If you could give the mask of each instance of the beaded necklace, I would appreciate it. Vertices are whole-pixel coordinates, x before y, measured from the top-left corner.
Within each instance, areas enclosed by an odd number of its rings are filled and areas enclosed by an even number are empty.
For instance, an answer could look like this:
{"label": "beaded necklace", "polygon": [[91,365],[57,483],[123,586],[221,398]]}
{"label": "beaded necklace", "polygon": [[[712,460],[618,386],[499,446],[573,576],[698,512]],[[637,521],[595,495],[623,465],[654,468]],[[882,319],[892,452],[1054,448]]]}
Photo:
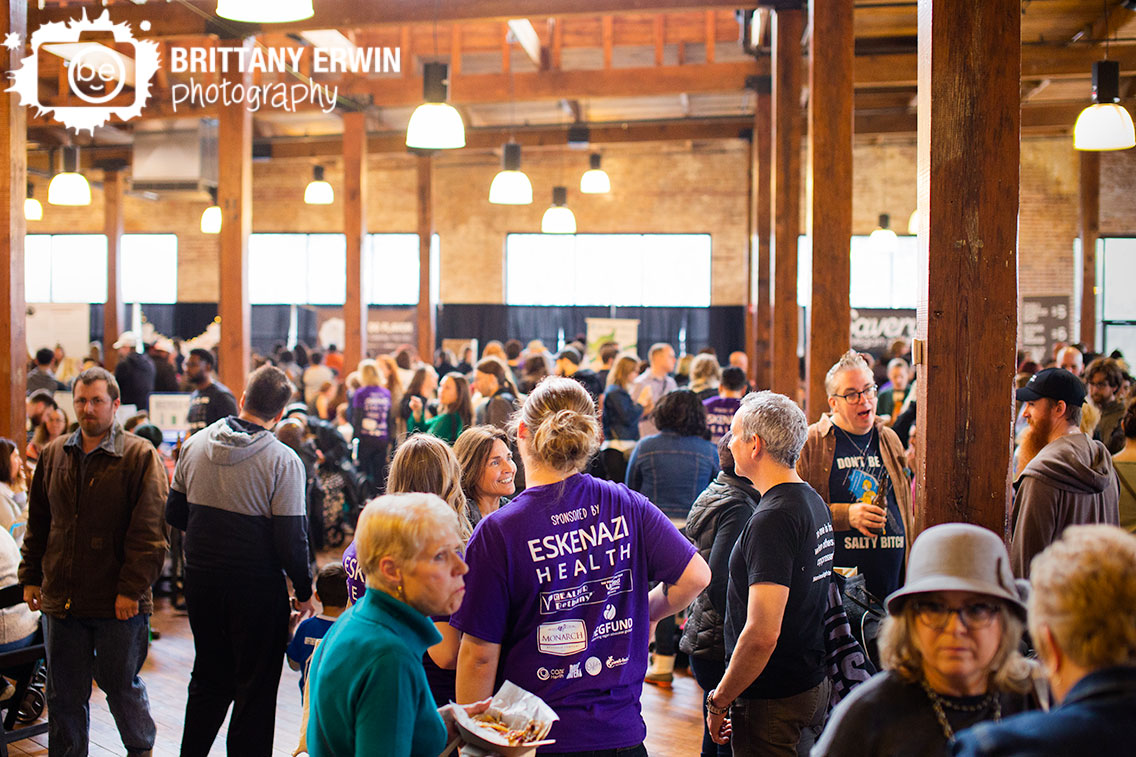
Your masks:
{"label": "beaded necklace", "polygon": [[931,703],[937,720],[949,745],[955,742],[954,732],[947,719],[944,709],[946,707],[959,712],[978,713],[984,712],[993,704],[993,721],[998,722],[1001,718],[1001,702],[992,690],[978,703],[974,705],[963,705],[945,699],[936,692],[932,690],[925,680],[921,680],[921,685]]}

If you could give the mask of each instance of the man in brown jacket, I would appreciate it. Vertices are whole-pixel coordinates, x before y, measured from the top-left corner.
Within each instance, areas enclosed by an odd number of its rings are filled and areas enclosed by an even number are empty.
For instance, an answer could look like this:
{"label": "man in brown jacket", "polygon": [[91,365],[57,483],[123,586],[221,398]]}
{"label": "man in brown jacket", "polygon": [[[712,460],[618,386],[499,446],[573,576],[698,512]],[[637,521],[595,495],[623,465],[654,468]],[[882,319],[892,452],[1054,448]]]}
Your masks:
{"label": "man in brown jacket", "polygon": [[30,489],[28,522],[19,574],[29,608],[43,611],[48,659],[47,701],[50,713],[49,748],[51,755],[87,755],[88,747],[89,698],[92,676],[105,693],[128,755],[149,755],[154,745],[155,729],[144,684],[138,675],[147,654],[149,615],[152,611],[151,586],[159,574],[167,550],[162,512],[168,489],[167,473],[151,442],[126,432],[115,420],[120,391],[113,375],[100,368],[90,368],[78,376],[72,395],[80,429],[51,443],[41,454]]}
{"label": "man in brown jacket", "polygon": [[809,427],[806,443],[797,464],[798,474],[817,491],[830,508],[835,538],[835,567],[855,567],[864,575],[868,591],[881,599],[900,587],[912,528],[911,488],[906,472],[905,452],[896,434],[876,416],[877,390],[870,367],[858,353],[850,350],[826,373],[826,391],[831,412]]}

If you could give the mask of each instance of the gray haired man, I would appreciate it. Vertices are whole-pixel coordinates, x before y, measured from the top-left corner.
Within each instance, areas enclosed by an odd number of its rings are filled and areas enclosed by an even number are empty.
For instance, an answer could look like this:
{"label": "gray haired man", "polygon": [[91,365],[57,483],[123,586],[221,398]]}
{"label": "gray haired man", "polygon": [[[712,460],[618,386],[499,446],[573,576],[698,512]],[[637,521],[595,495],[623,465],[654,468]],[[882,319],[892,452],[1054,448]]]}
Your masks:
{"label": "gray haired man", "polygon": [[757,508],[743,529],[730,556],[725,629],[727,668],[718,686],[707,695],[707,728],[717,743],[731,742],[733,755],[797,754],[798,745],[810,746],[816,735],[810,726],[821,721],[831,693],[825,666],[824,620],[834,551],[831,516],[822,498],[796,473],[795,466],[809,428],[802,410],[788,397],[767,391],[746,396],[732,421],[730,451],[734,457],[736,473],[750,480],[762,496]]}

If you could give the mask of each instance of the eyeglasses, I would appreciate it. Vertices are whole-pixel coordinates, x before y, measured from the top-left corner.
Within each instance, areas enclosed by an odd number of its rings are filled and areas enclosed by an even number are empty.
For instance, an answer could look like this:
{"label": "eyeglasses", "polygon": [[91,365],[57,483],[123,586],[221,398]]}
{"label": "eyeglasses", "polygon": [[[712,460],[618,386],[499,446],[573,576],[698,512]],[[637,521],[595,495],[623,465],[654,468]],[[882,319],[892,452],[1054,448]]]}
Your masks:
{"label": "eyeglasses", "polygon": [[850,404],[858,404],[865,397],[870,400],[875,399],[878,395],[878,386],[873,384],[868,387],[859,391],[850,391],[842,395],[830,395],[833,397],[838,397],[843,399]]}
{"label": "eyeglasses", "polygon": [[989,625],[1000,612],[1000,607],[994,604],[978,602],[958,607],[953,607],[929,600],[918,600],[913,605],[916,616],[925,624],[934,630],[942,630],[948,625],[951,616],[957,613],[968,630],[983,628]]}
{"label": "eyeglasses", "polygon": [[1091,381],[1087,383],[1089,387],[1102,389],[1111,386],[1109,382],[1106,381],[1096,382]]}

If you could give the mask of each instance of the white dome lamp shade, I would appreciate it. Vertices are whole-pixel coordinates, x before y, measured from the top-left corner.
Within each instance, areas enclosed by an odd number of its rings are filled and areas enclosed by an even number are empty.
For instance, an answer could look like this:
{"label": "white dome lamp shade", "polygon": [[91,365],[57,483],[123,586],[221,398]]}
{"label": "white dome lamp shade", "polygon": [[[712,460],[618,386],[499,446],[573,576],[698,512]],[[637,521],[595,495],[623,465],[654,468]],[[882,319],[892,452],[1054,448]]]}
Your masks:
{"label": "white dome lamp shade", "polygon": [[456,149],[466,146],[464,124],[458,111],[446,102],[447,92],[448,65],[443,63],[425,63],[424,68],[424,103],[416,108],[411,117],[407,128],[406,147],[418,149]]}
{"label": "white dome lamp shade", "polygon": [[24,202],[24,212],[25,220],[30,221],[38,221],[43,219],[43,210],[41,202],[34,198],[34,186],[31,182],[27,182],[27,189],[26,198]]}
{"label": "white dome lamp shade", "polygon": [[557,234],[575,234],[577,229],[574,215],[570,209],[566,207],[567,189],[563,186],[555,186],[553,190],[553,199],[552,204],[545,212],[542,219],[541,228],[542,233]]}
{"label": "white dome lamp shade", "polygon": [[324,180],[324,170],[323,166],[317,165],[313,167],[313,180],[307,185],[304,195],[304,203],[311,205],[329,205],[333,203],[334,199],[334,192],[332,186],[328,182]]}
{"label": "white dome lamp shade", "polygon": [[605,194],[611,191],[610,177],[601,167],[601,154],[592,152],[589,159],[590,169],[583,174],[580,183],[580,192],[586,194]]}
{"label": "white dome lamp shade", "polygon": [[489,195],[489,202],[493,204],[512,205],[529,205],[533,202],[531,181],[521,169],[521,145],[515,142],[509,142],[504,145],[502,169],[494,178],[491,185]]}
{"label": "white dome lamp shade", "polygon": [[50,182],[48,190],[48,202],[53,205],[70,206],[85,206],[91,204],[91,195],[89,183],[79,171],[79,152],[78,147],[70,146],[63,148],[63,171],[55,175]]}
{"label": "white dome lamp shade", "polygon": [[1085,108],[1078,117],[1074,129],[1074,148],[1084,151],[1106,151],[1130,149],[1136,145],[1136,132],[1131,115],[1119,100],[1119,63],[1110,59],[1092,63],[1093,104]]}
{"label": "white dome lamp shade", "polygon": [[222,226],[222,213],[220,208],[217,203],[217,188],[210,188],[209,192],[211,197],[211,205],[206,208],[201,217],[200,224],[200,229],[203,234],[219,234]]}
{"label": "white dome lamp shade", "polygon": [[314,15],[313,0],[217,0],[216,15],[233,21],[251,23],[281,23],[307,19]]}
{"label": "white dome lamp shade", "polygon": [[890,216],[887,214],[879,214],[879,225],[870,235],[869,239],[873,246],[877,251],[890,253],[896,251],[898,244],[898,240],[895,231],[890,228]]}

